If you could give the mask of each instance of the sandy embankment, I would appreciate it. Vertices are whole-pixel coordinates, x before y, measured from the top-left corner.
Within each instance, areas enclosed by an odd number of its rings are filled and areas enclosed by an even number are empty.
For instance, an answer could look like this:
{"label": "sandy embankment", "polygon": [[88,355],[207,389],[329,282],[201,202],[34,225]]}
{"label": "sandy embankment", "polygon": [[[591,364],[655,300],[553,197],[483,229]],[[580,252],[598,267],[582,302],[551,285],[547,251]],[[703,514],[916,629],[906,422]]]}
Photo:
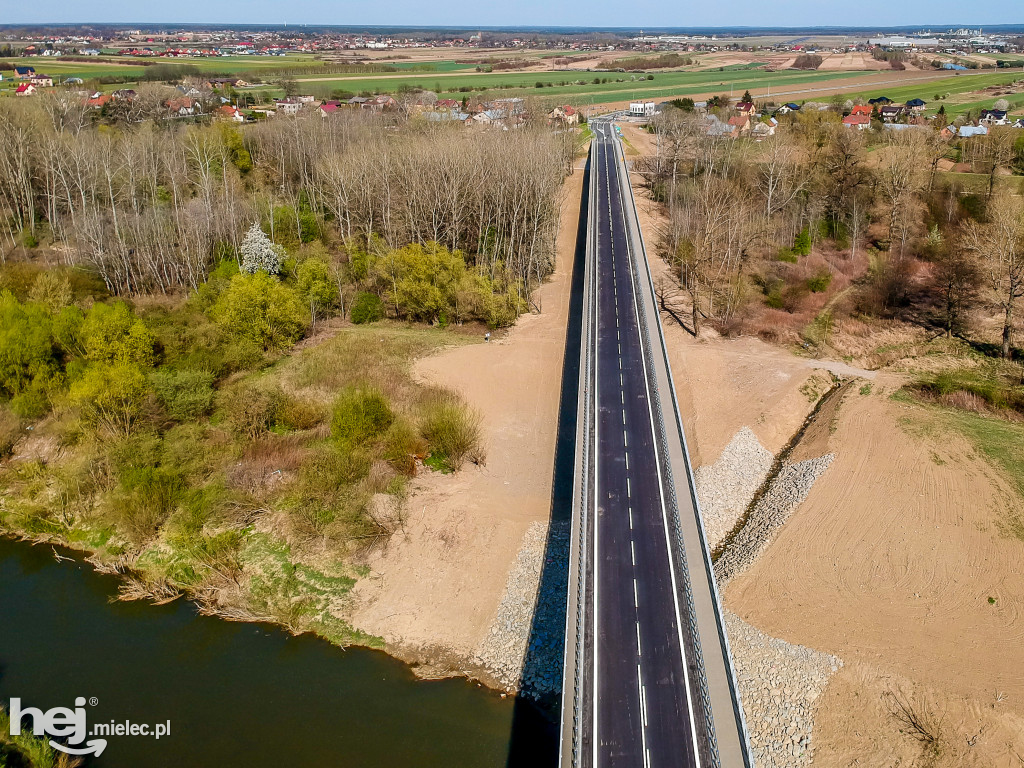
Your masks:
{"label": "sandy embankment", "polygon": [[478,656],[505,591],[506,582],[528,529],[547,523],[550,513],[553,467],[567,314],[583,173],[577,170],[565,183],[556,268],[550,280],[539,289],[540,313],[523,316],[506,336],[490,343],[452,348],[417,362],[414,373],[423,380],[459,391],[483,416],[486,466],[468,465],[453,476],[427,472],[413,481],[405,530],[394,537],[386,550],[371,557],[369,577],[361,580],[354,590],[356,606],[351,620],[356,627],[384,638],[390,651],[404,658],[434,667],[438,673],[464,671],[496,684],[497,680],[480,666]]}

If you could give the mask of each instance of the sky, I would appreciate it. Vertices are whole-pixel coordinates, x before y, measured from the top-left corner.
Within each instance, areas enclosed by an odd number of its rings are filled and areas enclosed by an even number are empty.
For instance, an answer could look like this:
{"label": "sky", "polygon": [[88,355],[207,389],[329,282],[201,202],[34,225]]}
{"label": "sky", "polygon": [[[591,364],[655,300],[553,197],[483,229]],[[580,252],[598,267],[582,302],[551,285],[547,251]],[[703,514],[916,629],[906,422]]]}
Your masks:
{"label": "sky", "polygon": [[940,29],[991,24],[1024,24],[1024,8],[1020,0],[995,0],[966,4],[961,0],[727,0],[696,2],[692,0],[497,0],[344,0],[172,0],[168,2],[140,2],[136,0],[52,0],[38,3],[0,0],[0,24],[45,23],[132,23],[315,24],[357,25],[506,26],[692,27],[707,26],[849,26],[878,27],[912,25]]}

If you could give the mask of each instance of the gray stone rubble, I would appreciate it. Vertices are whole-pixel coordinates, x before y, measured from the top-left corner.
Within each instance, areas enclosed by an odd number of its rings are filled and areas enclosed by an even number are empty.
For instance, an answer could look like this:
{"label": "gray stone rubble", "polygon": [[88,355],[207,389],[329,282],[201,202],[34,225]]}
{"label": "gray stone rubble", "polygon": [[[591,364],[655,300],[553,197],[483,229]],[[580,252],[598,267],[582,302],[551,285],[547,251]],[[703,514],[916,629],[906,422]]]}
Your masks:
{"label": "gray stone rubble", "polygon": [[[549,527],[541,522],[534,522],[528,529],[515,562],[508,576],[505,591],[486,638],[478,649],[476,662],[491,671],[506,689],[537,699],[560,693],[563,661],[569,539],[568,523],[552,524],[550,549],[545,560]],[[543,589],[539,589],[543,572],[544,578]]]}
{"label": "gray stone rubble", "polygon": [[698,468],[695,473],[695,481],[709,547],[714,550],[742,517],[751,499],[767,477],[773,462],[772,454],[762,447],[754,433],[745,426],[735,435],[714,464]]}
{"label": "gray stone rubble", "polygon": [[744,525],[715,563],[715,574],[720,587],[747,568],[770,543],[778,529],[807,496],[816,480],[828,467],[834,458],[831,453],[823,456],[783,467],[772,481],[770,486],[751,511]]}
{"label": "gray stone rubble", "polygon": [[843,664],[839,658],[765,635],[733,614],[726,613],[725,618],[755,763],[758,768],[800,768],[811,765],[814,749],[811,739],[817,701],[831,677]]}

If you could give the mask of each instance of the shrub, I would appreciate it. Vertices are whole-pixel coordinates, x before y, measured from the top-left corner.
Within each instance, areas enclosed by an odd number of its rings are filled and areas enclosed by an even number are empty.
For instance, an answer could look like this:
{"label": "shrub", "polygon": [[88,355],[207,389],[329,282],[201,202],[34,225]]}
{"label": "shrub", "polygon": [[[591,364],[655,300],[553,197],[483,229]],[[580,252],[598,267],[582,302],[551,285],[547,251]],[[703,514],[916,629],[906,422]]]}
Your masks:
{"label": "shrub", "polygon": [[146,367],[153,365],[155,336],[143,322],[135,317],[128,305],[122,301],[110,303],[96,303],[85,316],[80,329],[81,343],[89,360],[109,364],[117,363]]}
{"label": "shrub", "polygon": [[296,278],[297,287],[315,321],[316,316],[327,312],[338,305],[339,298],[339,291],[337,282],[333,279],[329,265],[323,259],[316,257],[311,257],[302,262],[298,267]]}
{"label": "shrub", "polygon": [[777,255],[777,260],[780,261],[790,263],[797,263],[798,258],[791,248],[782,248]]}
{"label": "shrub", "polygon": [[249,341],[265,350],[281,350],[293,344],[303,333],[306,327],[306,311],[296,291],[261,270],[253,275],[239,274],[232,278],[228,287],[221,293],[211,311],[213,318],[235,337]]}
{"label": "shrub", "polygon": [[434,456],[452,470],[458,470],[468,457],[478,464],[482,459],[482,443],[481,420],[478,414],[452,396],[444,394],[436,397],[426,407],[421,422],[421,433],[428,443]]}
{"label": "shrub", "polygon": [[34,385],[38,386],[53,379],[59,372],[52,335],[52,322],[49,314],[41,305],[33,303],[22,304],[8,290],[0,293],[0,394],[14,396]]}
{"label": "shrub", "polygon": [[184,369],[180,370],[158,369],[150,374],[150,382],[161,404],[171,418],[177,421],[186,421],[193,420],[208,413],[213,403],[213,375],[205,371]]}
{"label": "shrub", "polygon": [[279,423],[288,429],[295,430],[306,430],[314,428],[323,422],[325,418],[325,409],[321,404],[314,401],[302,400],[286,397],[278,416]]}
{"label": "shrub", "polygon": [[185,485],[181,476],[174,471],[161,467],[141,467],[127,470],[121,475],[119,487],[112,500],[112,510],[116,521],[132,542],[138,545],[154,535],[173,510],[185,491]]}
{"label": "shrub", "polygon": [[266,389],[250,384],[223,391],[220,400],[228,421],[235,432],[246,439],[254,439],[277,423],[284,401],[284,394],[277,388]]}
{"label": "shrub", "polygon": [[807,280],[807,288],[813,293],[821,293],[827,291],[832,279],[832,274],[826,271],[822,271]]}
{"label": "shrub", "polygon": [[796,237],[794,241],[793,252],[799,256],[805,256],[811,254],[811,247],[812,243],[809,228],[805,227]]}
{"label": "shrub", "polygon": [[19,419],[9,410],[0,405],[0,460],[4,459],[12,453],[15,445],[21,434],[22,427]]}
{"label": "shrub", "polygon": [[394,417],[387,399],[379,390],[363,387],[349,387],[341,393],[335,403],[332,417],[331,432],[335,438],[349,444],[362,444],[380,437],[392,424]]}
{"label": "shrub", "polygon": [[381,299],[375,294],[367,292],[361,292],[356,297],[352,305],[350,317],[352,322],[356,324],[363,324],[378,321],[383,319],[385,315],[384,305]]}
{"label": "shrub", "polygon": [[127,434],[131,432],[142,414],[144,405],[149,392],[147,379],[139,367],[128,363],[119,362],[114,364],[94,363],[87,368],[82,378],[73,384],[70,391],[70,400],[81,408],[83,418],[94,425],[102,427],[115,434]]}
{"label": "shrub", "polygon": [[44,305],[51,313],[55,313],[72,303],[72,291],[70,281],[66,274],[54,271],[44,271],[39,274],[35,281],[29,294],[30,300]]}
{"label": "shrub", "polygon": [[260,271],[273,275],[279,272],[283,254],[281,248],[273,243],[255,222],[244,238],[240,248],[240,252],[242,256],[242,271],[248,274],[254,274]]}

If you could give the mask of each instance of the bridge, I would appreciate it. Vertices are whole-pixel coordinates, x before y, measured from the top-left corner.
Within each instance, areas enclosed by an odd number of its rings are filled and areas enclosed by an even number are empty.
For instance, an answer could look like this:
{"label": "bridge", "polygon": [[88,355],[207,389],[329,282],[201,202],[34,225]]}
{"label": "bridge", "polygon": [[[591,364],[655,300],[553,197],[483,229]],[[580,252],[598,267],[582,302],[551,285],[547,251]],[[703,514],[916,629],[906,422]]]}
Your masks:
{"label": "bridge", "polygon": [[562,768],[660,768],[664,766],[751,768],[753,763],[707,543],[702,526],[686,444],[654,292],[620,138],[609,118],[594,118],[591,151],[573,506],[559,762]]}

